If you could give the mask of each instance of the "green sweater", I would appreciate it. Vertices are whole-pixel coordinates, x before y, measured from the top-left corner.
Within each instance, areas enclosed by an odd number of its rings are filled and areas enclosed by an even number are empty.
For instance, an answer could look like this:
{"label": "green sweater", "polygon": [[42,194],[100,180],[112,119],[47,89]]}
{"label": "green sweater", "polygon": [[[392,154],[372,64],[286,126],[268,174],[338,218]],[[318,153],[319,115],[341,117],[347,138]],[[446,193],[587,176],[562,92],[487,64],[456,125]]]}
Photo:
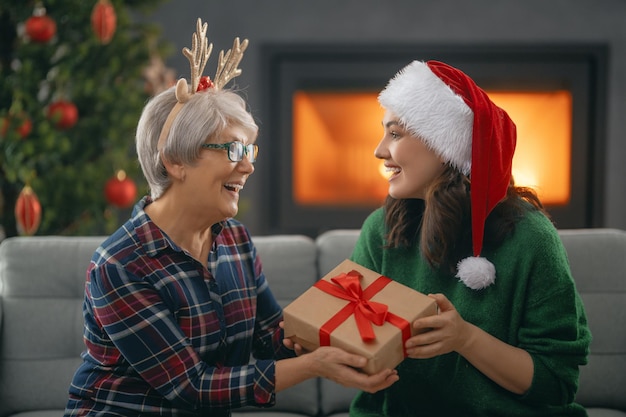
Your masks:
{"label": "green sweater", "polygon": [[461,356],[454,352],[429,359],[405,359],[397,368],[401,379],[389,388],[376,394],[358,393],[351,407],[351,416],[508,416],[586,416],[586,411],[573,401],[578,387],[579,366],[585,364],[591,339],[582,302],[572,278],[566,253],[556,230],[547,218],[539,212],[530,212],[517,224],[515,232],[495,250],[481,253],[496,266],[496,279],[494,284],[483,290],[471,290],[452,275],[431,269],[421,255],[418,247],[383,250],[385,229],[383,209],[378,209],[366,219],[351,259],[355,262],[423,293],[444,293],[463,318],[503,341],[526,350],[532,357],[534,364],[534,377],[529,391],[521,396],[505,390],[486,377]]}

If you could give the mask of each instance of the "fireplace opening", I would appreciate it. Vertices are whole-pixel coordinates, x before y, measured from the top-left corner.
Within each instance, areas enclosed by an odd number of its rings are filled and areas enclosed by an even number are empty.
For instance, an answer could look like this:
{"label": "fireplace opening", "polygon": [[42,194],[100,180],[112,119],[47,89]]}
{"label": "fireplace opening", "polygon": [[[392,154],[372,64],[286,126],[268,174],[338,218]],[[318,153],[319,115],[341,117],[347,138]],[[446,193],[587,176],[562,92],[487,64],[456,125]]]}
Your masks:
{"label": "fireplace opening", "polygon": [[382,131],[381,123],[382,112],[376,101],[376,96],[370,93],[317,93],[298,91],[293,96],[293,149],[291,165],[293,170],[292,192],[294,203],[303,206],[362,206],[373,207],[381,204],[387,194],[387,186],[385,178],[381,175],[379,161],[374,156],[374,150]]}
{"label": "fireplace opening", "polygon": [[[387,194],[387,178],[382,161],[375,158],[373,154],[383,132],[381,124],[383,112],[377,101],[376,93],[348,93],[295,91],[293,98],[293,149],[291,165],[293,170],[292,193],[295,204],[306,206],[379,206]],[[513,175],[517,185],[529,187],[535,189],[544,203],[550,206],[564,206],[569,203],[571,194],[571,143],[572,101],[570,92],[565,90],[530,92],[487,92],[494,102],[507,111],[516,124],[518,136],[518,143],[513,162]]]}
{"label": "fireplace opening", "polygon": [[413,59],[440,59],[463,70],[485,89],[493,101],[508,112],[517,125],[518,139],[512,174],[517,184],[535,188],[559,228],[568,228],[601,226],[602,220],[604,111],[607,50],[603,45],[536,47],[425,47],[353,48],[273,45],[265,47],[264,78],[266,82],[264,114],[266,137],[263,141],[272,151],[272,160],[263,177],[268,190],[262,211],[268,233],[302,233],[314,236],[329,228],[358,228],[369,212],[382,204],[387,194],[387,183],[381,161],[374,157],[374,150],[383,132],[381,124],[383,112],[376,99],[378,93],[394,73]]}

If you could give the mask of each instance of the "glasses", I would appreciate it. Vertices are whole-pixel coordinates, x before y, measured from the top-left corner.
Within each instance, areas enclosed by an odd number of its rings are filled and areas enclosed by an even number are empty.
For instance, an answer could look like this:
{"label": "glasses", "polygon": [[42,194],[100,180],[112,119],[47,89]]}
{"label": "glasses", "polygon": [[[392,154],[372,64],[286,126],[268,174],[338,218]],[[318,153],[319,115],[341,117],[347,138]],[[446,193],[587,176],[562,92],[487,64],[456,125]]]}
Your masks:
{"label": "glasses", "polygon": [[248,156],[250,162],[253,163],[256,161],[258,153],[258,145],[252,144],[245,145],[241,142],[236,141],[220,144],[216,144],[206,143],[202,144],[202,148],[207,149],[224,149],[228,151],[228,157],[231,162],[238,162],[242,160],[244,155]]}

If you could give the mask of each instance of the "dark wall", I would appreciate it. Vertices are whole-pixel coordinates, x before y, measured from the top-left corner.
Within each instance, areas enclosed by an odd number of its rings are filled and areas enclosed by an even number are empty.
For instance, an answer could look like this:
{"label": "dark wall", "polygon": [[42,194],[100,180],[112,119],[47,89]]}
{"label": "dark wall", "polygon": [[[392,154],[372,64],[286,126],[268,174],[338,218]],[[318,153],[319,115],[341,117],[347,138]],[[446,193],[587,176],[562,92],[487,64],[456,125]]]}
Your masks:
{"label": "dark wall", "polygon": [[[250,44],[241,65],[244,73],[237,80],[238,86],[243,88],[254,114],[260,119],[262,102],[261,49],[262,45],[279,43],[342,44],[465,44],[555,44],[606,43],[609,48],[608,85],[609,90],[606,104],[606,138],[603,174],[604,181],[603,222],[602,226],[626,229],[626,125],[626,3],[622,0],[519,0],[476,0],[472,1],[460,0],[317,0],[313,1],[293,0],[175,0],[163,6],[149,18],[162,24],[165,38],[174,44],[176,51],[167,64],[176,69],[180,77],[189,77],[188,63],[179,51],[190,44],[197,17],[209,23],[208,33],[216,51],[231,48],[233,37],[249,38]],[[272,138],[263,135],[263,120],[259,120],[261,131],[259,142],[263,153],[256,167],[257,173],[252,176],[242,194],[242,218],[254,233],[265,233],[264,220],[260,204],[268,186],[262,179],[262,172],[272,163],[270,153]],[[204,71],[211,76],[215,69],[217,51]]]}

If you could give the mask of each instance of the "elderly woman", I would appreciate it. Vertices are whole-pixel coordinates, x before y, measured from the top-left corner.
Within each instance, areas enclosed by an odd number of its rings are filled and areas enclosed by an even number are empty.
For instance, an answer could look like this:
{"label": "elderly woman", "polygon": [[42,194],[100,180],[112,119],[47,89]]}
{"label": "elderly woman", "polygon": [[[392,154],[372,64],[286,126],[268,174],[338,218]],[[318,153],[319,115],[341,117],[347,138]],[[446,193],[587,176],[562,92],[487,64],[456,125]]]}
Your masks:
{"label": "elderly woman", "polygon": [[282,312],[267,284],[256,249],[245,226],[233,219],[238,210],[239,193],[254,170],[258,147],[255,142],[258,128],[240,96],[222,86],[241,72],[237,67],[247,43],[236,40],[232,50],[225,55],[225,72],[218,72],[214,80],[199,77],[210,50],[205,38],[206,26],[199,22],[192,51],[184,50],[192,65],[191,90],[185,81],[149,100],[138,123],[136,141],[138,157],[151,191],[135,207],[131,218],[97,248],[88,269],[84,305],[86,351],[70,385],[66,416],[105,415],[198,415],[227,416],[232,408],[247,406],[270,406],[276,402],[275,393],[312,377],[324,377],[371,392],[386,388],[397,380],[395,371],[387,370],[369,377],[355,369],[364,365],[366,359],[329,346],[298,357],[283,345]]}

